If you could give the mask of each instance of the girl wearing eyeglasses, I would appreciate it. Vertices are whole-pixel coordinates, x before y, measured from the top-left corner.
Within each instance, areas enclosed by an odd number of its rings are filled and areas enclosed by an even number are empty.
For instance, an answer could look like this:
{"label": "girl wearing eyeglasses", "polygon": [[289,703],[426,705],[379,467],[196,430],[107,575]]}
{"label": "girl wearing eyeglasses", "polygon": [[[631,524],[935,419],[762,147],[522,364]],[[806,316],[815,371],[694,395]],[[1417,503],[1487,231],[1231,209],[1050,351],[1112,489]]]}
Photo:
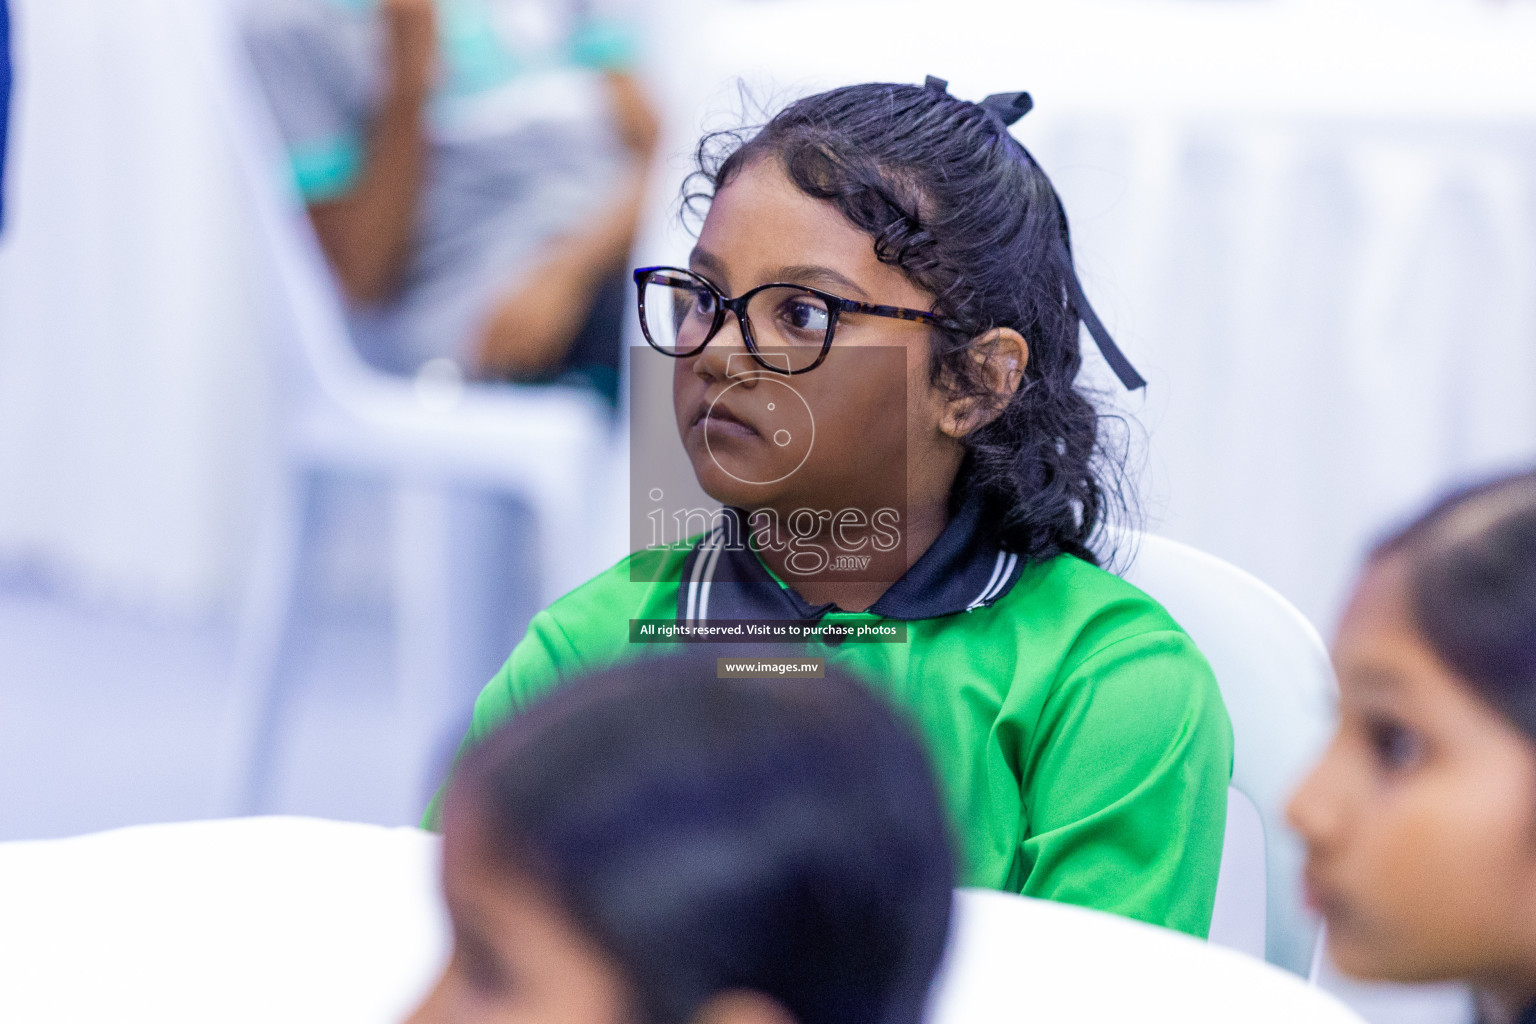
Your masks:
{"label": "girl wearing eyeglasses", "polygon": [[702,143],[690,202],[707,212],[687,266],[637,270],[638,310],[655,358],[671,357],[676,427],[700,485],[722,508],[683,542],[641,551],[546,609],[478,700],[469,742],[580,670],[654,653],[655,630],[683,638],[797,641],[721,647],[754,675],[793,670],[774,659],[811,657],[859,674],[907,710],[929,743],[963,847],[963,882],[1105,909],[1203,936],[1210,926],[1233,751],[1229,722],[1209,666],[1189,638],[1155,601],[1101,568],[1090,544],[1123,494],[1099,413],[1078,383],[1080,322],[1086,324],[1126,386],[1141,385],[1086,304],[1073,271],[1064,212],[1047,178],[1007,128],[1030,104],[1022,92],[967,103],[933,78],[923,86],[872,84],[838,89],[792,103],[755,134],[712,136]]}
{"label": "girl wearing eyeglasses", "polygon": [[1320,763],[1293,799],[1289,817],[1308,844],[1307,885],[1310,900],[1327,921],[1327,948],[1340,969],[1359,977],[1411,982],[1462,979],[1474,986],[1487,1024],[1536,1023],[1536,473],[1525,473],[1453,495],[1376,549],[1366,566],[1340,626],[1333,653],[1339,683],[1340,727]]}

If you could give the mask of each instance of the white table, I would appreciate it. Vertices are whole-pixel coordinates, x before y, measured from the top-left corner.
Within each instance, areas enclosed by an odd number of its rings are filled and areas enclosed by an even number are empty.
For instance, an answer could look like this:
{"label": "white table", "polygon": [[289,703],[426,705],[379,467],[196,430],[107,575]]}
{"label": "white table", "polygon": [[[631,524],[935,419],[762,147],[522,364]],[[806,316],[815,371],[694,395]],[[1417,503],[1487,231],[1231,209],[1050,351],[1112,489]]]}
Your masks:
{"label": "white table", "polygon": [[[297,818],[257,818],[139,827],[71,839],[0,844],[0,1019],[18,1024],[91,1021],[156,1024],[271,1024],[386,1024],[400,1019],[436,976],[449,942],[437,892],[438,840],[425,832]],[[949,963],[935,997],[932,1024],[978,1024],[1009,1020],[1117,1024],[1128,1020],[1190,1024],[1359,1024],[1334,998],[1263,962],[1152,926],[1078,908],[975,890],[960,892]]]}

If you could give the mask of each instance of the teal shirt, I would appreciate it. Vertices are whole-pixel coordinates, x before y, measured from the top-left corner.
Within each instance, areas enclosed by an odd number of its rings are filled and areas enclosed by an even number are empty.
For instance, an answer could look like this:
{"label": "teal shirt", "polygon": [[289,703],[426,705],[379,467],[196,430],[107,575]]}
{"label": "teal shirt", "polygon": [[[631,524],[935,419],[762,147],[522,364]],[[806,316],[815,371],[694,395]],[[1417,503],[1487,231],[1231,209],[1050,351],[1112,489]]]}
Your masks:
{"label": "teal shirt", "polygon": [[[410,244],[396,287],[382,300],[348,303],[351,337],[366,361],[390,372],[412,375],[431,358],[473,363],[486,318],[508,288],[544,264],[553,240],[584,232],[608,208],[632,161],[614,122],[603,72],[624,72],[638,55],[638,25],[576,0],[433,0],[439,70],[419,127],[425,155]],[[378,0],[248,0],[242,5],[246,48],[289,158],[298,191],[308,205],[337,201],[353,192],[366,170],[369,138],[389,91],[388,41]],[[568,360],[558,370],[604,371],[602,358],[595,367]]]}
{"label": "teal shirt", "polygon": [[[907,711],[924,737],[949,805],[962,856],[962,882],[1109,911],[1203,937],[1208,933],[1220,861],[1233,752],[1230,723],[1210,667],[1188,636],[1154,600],[1121,579],[1072,556],[1027,566],[1009,591],[987,607],[907,623],[907,643],[810,643],[810,653],[863,678]],[[586,672],[670,648],[629,642],[629,619],[675,619],[684,551],[651,551],[631,556],[535,616],[524,639],[476,701],[470,744],[549,689]],[[660,565],[633,575],[663,582],[632,583],[631,561],[660,558]],[[877,615],[833,611],[827,621],[874,621]],[[806,648],[775,644],[774,654],[796,656]]]}

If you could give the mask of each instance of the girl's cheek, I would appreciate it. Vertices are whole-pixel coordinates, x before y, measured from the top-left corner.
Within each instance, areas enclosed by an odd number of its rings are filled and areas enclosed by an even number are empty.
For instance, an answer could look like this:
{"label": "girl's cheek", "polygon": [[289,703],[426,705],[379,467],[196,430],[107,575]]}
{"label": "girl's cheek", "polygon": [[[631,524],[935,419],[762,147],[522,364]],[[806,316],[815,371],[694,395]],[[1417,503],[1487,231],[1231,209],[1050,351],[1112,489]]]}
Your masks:
{"label": "girl's cheek", "polygon": [[1437,899],[1437,885],[1456,877],[1457,841],[1442,832],[1449,824],[1434,806],[1424,807],[1422,801],[1404,799],[1412,794],[1397,794],[1383,811],[1381,822],[1370,837],[1371,858],[1366,872],[1378,894],[1378,901],[1394,907],[1394,916],[1411,915],[1418,909],[1425,909]]}
{"label": "girl's cheek", "polygon": [[680,414],[688,396],[689,379],[696,379],[696,375],[691,373],[691,359],[679,359],[673,361],[672,388],[674,411]]}
{"label": "girl's cheek", "polygon": [[1423,828],[1402,818],[1392,807],[1378,804],[1364,808],[1352,828],[1348,845],[1339,850],[1332,882],[1336,887],[1331,896],[1338,901],[1329,914],[1329,948],[1334,960],[1344,972],[1360,977],[1408,980],[1441,957],[1434,947],[1440,908],[1436,907],[1437,887],[1424,884],[1433,864],[1443,859],[1422,845]]}
{"label": "girl's cheek", "polygon": [[1377,956],[1411,975],[1447,975],[1465,969],[1501,917],[1508,902],[1505,844],[1507,833],[1477,807],[1478,797],[1444,772],[1428,769],[1421,778],[1402,783],[1384,797],[1378,822],[1363,839],[1364,849],[1356,879],[1361,888],[1358,908],[1368,929],[1361,936],[1377,946]]}

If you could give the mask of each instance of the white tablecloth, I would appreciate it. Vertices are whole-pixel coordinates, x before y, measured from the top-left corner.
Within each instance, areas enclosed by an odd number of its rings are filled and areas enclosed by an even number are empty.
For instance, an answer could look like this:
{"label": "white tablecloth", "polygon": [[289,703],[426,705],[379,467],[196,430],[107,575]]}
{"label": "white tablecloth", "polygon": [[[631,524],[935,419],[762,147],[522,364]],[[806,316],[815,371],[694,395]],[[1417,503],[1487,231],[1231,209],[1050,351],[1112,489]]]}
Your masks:
{"label": "white tablecloth", "polygon": [[[132,828],[65,840],[0,844],[0,1020],[25,1024],[113,1021],[119,1024],[387,1024],[400,1019],[425,991],[445,958],[448,940],[437,891],[437,839],[420,831],[294,818],[258,818]],[[1030,1019],[1045,1024],[1159,1024],[1361,1024],[1343,1005],[1292,975],[1252,958],[1152,926],[1079,908],[980,891],[961,891],[947,969],[934,997],[932,1024],[979,1024]]]}

